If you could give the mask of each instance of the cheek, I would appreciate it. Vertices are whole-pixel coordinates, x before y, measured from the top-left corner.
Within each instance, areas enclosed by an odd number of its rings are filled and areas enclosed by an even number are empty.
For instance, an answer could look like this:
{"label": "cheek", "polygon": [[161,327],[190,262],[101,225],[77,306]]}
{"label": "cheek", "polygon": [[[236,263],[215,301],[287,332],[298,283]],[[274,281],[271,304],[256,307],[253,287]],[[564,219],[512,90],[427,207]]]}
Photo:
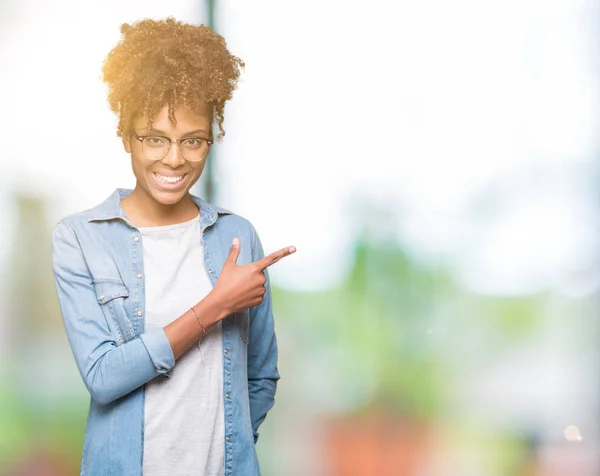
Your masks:
{"label": "cheek", "polygon": [[132,156],[131,164],[133,172],[137,180],[147,180],[147,176],[149,169],[152,164],[146,164],[144,160],[139,160],[139,158]]}
{"label": "cheek", "polygon": [[195,178],[199,178],[201,175],[203,171],[205,162],[200,163],[202,164],[197,165],[193,165],[194,174]]}
{"label": "cheek", "polygon": [[132,159],[132,164],[131,162],[133,173],[134,171],[134,175],[139,178],[140,174],[143,173],[144,169],[140,162],[134,159]]}

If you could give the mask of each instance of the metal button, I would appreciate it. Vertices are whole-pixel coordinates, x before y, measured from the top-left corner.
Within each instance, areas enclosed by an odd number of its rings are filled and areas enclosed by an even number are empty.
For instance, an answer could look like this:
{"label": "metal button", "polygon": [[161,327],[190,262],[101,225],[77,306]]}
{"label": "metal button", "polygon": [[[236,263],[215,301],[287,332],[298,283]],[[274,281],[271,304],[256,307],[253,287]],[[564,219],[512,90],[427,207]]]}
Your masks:
{"label": "metal button", "polygon": [[137,315],[141,317],[143,314],[143,313],[141,310],[137,312]]}
{"label": "metal button", "polygon": [[136,275],[138,276],[136,277],[141,279],[142,278],[142,274],[137,273],[139,274]]}
{"label": "metal button", "polygon": [[228,393],[225,395],[228,400],[230,398],[230,394]]}
{"label": "metal button", "polygon": [[229,352],[228,349],[225,349],[224,352],[226,354],[230,353]]}
{"label": "metal button", "polygon": [[104,295],[100,295],[98,298],[99,301],[103,301],[105,298],[105,296]]}
{"label": "metal button", "polygon": [[209,274],[213,275],[211,274],[213,274],[213,270],[211,269],[208,270]]}
{"label": "metal button", "polygon": [[133,240],[134,242],[138,242],[139,241],[139,237],[138,236],[134,236]]}
{"label": "metal button", "polygon": [[227,442],[230,442],[231,440],[229,436],[227,436],[226,439]]}

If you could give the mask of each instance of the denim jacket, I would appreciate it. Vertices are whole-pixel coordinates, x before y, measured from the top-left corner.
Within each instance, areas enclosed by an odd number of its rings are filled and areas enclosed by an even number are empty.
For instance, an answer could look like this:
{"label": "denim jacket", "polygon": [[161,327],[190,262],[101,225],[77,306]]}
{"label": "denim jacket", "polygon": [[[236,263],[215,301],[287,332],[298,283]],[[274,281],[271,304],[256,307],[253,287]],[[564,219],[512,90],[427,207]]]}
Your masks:
{"label": "denim jacket", "polygon": [[[69,216],[56,225],[53,232],[53,268],[58,296],[66,332],[78,369],[91,397],[82,455],[81,476],[133,476],[142,474],[144,426],[144,384],[154,378],[168,378],[176,362],[163,328],[144,329],[145,293],[141,232],[127,221],[119,202],[132,191],[118,188],[106,201],[92,209]],[[267,272],[266,292],[262,304],[226,317],[222,322],[224,419],[225,431],[225,476],[253,476],[260,474],[255,448],[259,427],[272,407],[279,374],[277,368],[277,346]],[[200,211],[200,224],[204,249],[204,269],[214,287],[235,236],[240,238],[239,266],[264,257],[262,246],[254,228],[246,219],[192,196]]]}

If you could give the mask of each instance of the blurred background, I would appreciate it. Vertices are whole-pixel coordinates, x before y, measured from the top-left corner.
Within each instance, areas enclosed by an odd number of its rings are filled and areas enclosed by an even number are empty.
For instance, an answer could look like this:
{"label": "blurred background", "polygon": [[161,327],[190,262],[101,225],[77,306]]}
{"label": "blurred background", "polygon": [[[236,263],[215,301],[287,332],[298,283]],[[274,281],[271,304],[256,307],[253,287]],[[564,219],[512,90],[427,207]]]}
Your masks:
{"label": "blurred background", "polygon": [[135,185],[100,78],[101,62],[119,38],[119,24],[149,17],[212,24],[227,40],[230,50],[247,63],[242,81],[226,111],[226,138],[213,149],[210,169],[195,192],[252,220],[268,253],[292,243],[299,252],[271,268],[281,374],[275,406],[262,427],[257,447],[264,476],[313,476],[588,476],[600,474],[599,344],[600,250],[598,240],[600,203],[599,0],[316,1],[152,0],[141,1],[3,0],[0,4],[0,138],[0,206],[3,230],[0,241],[0,475],[77,475],[89,397],[80,379],[63,331],[51,270],[51,229],[62,216],[94,206],[117,188]]}

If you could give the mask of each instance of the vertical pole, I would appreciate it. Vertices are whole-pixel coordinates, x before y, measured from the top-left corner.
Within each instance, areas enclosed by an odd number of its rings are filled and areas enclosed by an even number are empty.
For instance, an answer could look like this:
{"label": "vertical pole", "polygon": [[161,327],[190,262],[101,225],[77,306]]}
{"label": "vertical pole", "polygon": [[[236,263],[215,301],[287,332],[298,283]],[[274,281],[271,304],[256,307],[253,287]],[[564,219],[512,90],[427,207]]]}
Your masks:
{"label": "vertical pole", "polygon": [[[215,147],[213,146],[207,158],[204,171],[205,179],[205,200],[211,204],[215,196],[215,186],[213,173],[213,166],[212,164],[215,158]],[[207,20],[208,26],[216,31],[214,19],[214,14],[215,0],[207,0]]]}

